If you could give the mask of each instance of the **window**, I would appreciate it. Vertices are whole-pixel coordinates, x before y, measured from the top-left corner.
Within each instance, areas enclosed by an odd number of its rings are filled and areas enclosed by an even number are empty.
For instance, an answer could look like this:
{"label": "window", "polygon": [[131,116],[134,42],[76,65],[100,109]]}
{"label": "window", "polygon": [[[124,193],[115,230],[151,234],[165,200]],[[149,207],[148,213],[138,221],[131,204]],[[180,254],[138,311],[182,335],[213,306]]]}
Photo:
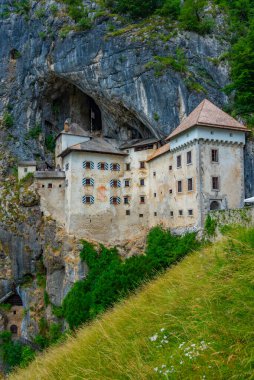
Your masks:
{"label": "window", "polygon": [[157,212],[154,212],[154,216],[156,217],[157,216]]}
{"label": "window", "polygon": [[173,217],[174,216],[174,212],[172,211],[170,211],[170,217]]}
{"label": "window", "polygon": [[153,172],[153,176],[156,177],[156,172]]}
{"label": "window", "polygon": [[130,181],[131,180],[128,179],[124,180],[124,183],[125,187],[129,187],[130,185]]}
{"label": "window", "polygon": [[82,181],[82,185],[85,186],[94,186],[94,180],[91,178],[84,178]]}
{"label": "window", "polygon": [[130,163],[126,163],[126,171],[130,171]]}
{"label": "window", "polygon": [[43,184],[40,186],[43,188],[46,186]]}
{"label": "window", "polygon": [[129,204],[129,196],[125,196],[124,199],[124,204]]}
{"label": "window", "polygon": [[218,150],[216,149],[212,149],[211,152],[211,158],[212,162],[217,163],[219,162],[218,155]]}
{"label": "window", "polygon": [[193,180],[194,179],[190,178],[186,181],[188,181],[188,191],[193,191]]}
{"label": "window", "polygon": [[27,173],[28,169],[29,168],[24,168],[24,172]]}
{"label": "window", "polygon": [[140,161],[140,169],[144,169],[145,167],[145,162],[144,161]]}
{"label": "window", "polygon": [[16,315],[16,310],[13,310],[13,314]]}
{"label": "window", "polygon": [[104,170],[102,171],[108,170],[108,163],[104,162],[99,162],[97,166],[98,168],[98,170]]}
{"label": "window", "polygon": [[140,179],[140,186],[144,186],[145,184],[145,180],[144,179]]}
{"label": "window", "polygon": [[94,162],[90,161],[84,161],[83,164],[82,163],[84,169],[94,169]]}
{"label": "window", "polygon": [[69,163],[66,163],[65,167],[65,171],[68,171],[69,169]]}
{"label": "window", "polygon": [[89,196],[83,196],[82,199],[82,203],[85,204],[94,204],[94,197],[92,196],[87,195]]}
{"label": "window", "polygon": [[114,205],[118,205],[122,202],[121,201],[120,197],[110,197],[110,204]]}
{"label": "window", "polygon": [[113,188],[121,187],[121,182],[122,181],[118,180],[114,179],[116,180],[111,180],[110,183],[110,187],[115,187]]}
{"label": "window", "polygon": [[177,189],[178,193],[181,193],[182,191],[182,181],[180,180],[181,181],[177,181]]}
{"label": "window", "polygon": [[130,216],[128,215],[130,215],[130,210],[126,210],[126,215]]}
{"label": "window", "polygon": [[145,196],[140,196],[140,203],[143,204],[145,203]]}
{"label": "window", "polygon": [[142,218],[143,216],[143,214],[139,214],[139,217]]}
{"label": "window", "polygon": [[169,168],[170,172],[172,169],[172,165],[170,165]]}
{"label": "window", "polygon": [[169,194],[172,194],[173,192],[173,190],[171,189],[169,189]]}
{"label": "window", "polygon": [[212,190],[219,190],[219,178],[217,177],[212,177]]}
{"label": "window", "polygon": [[155,192],[154,195],[155,199],[157,195]]}
{"label": "window", "polygon": [[59,188],[63,187],[61,186],[63,185],[59,184]]}
{"label": "window", "polygon": [[120,171],[120,165],[117,163],[111,163],[110,166],[110,170],[113,171]]}
{"label": "window", "polygon": [[48,183],[48,188],[52,188],[52,186],[53,188],[52,183]]}
{"label": "window", "polygon": [[193,209],[189,209],[188,212],[188,216],[193,216]]}
{"label": "window", "polygon": [[187,153],[187,164],[191,164],[192,162],[192,153],[193,152],[189,151]]}
{"label": "window", "polygon": [[183,210],[179,210],[178,212],[179,216],[183,216]]}
{"label": "window", "polygon": [[181,155],[178,155],[177,158],[177,168],[180,168],[181,166]]}

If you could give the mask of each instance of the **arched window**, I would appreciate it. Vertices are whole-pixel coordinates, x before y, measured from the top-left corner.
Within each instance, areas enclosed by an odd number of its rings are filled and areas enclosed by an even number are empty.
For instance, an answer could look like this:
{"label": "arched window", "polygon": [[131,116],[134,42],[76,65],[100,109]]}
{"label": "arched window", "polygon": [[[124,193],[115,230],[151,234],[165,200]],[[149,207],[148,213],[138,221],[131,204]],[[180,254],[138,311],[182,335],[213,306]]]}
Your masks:
{"label": "arched window", "polygon": [[18,329],[17,325],[11,325],[10,328],[10,332],[13,334],[17,334],[18,333]]}
{"label": "arched window", "polygon": [[220,202],[215,200],[211,202],[210,205],[210,210],[220,210],[221,208]]}

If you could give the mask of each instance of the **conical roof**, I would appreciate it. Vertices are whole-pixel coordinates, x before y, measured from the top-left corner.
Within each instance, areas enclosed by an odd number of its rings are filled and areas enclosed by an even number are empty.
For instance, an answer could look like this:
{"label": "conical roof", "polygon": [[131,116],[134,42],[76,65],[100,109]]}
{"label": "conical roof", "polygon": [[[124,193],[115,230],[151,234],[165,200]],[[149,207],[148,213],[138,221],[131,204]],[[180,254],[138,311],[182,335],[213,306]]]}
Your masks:
{"label": "conical roof", "polygon": [[173,137],[177,135],[186,131],[194,126],[203,126],[219,128],[236,130],[247,131],[247,128],[232,117],[223,111],[212,103],[206,99],[204,99],[190,114],[187,118],[184,119],[181,123],[167,138],[168,141]]}

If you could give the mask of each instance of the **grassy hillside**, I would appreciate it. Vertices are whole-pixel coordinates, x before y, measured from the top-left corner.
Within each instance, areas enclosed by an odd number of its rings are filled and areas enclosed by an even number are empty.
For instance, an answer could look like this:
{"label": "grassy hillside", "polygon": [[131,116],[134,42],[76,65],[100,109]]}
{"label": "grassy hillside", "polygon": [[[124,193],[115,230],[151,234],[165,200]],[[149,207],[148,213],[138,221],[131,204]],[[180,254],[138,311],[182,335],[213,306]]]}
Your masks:
{"label": "grassy hillside", "polygon": [[191,255],[156,280],[145,286],[139,293],[120,304],[90,325],[80,330],[76,337],[72,337],[64,344],[52,348],[41,356],[26,369],[10,376],[10,380],[32,379],[45,380],[87,379],[91,380],[114,379],[124,380],[155,379],[254,379],[254,338],[253,334],[254,316],[254,229],[250,230],[239,229],[230,233],[224,240]]}

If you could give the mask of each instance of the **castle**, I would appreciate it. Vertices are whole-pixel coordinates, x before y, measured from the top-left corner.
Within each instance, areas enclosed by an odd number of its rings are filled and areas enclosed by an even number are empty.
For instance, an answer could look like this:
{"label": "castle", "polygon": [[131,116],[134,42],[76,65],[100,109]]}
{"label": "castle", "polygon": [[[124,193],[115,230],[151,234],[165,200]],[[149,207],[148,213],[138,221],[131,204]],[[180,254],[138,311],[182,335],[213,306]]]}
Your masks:
{"label": "castle", "polygon": [[63,131],[57,136],[55,153],[56,171],[36,171],[34,162],[20,163],[19,172],[20,178],[30,171],[34,173],[36,187],[40,195],[42,212],[47,216],[51,216],[69,233],[81,238],[89,238],[104,242],[115,243],[141,236],[154,226],[160,224],[175,231],[197,230],[203,226],[208,210],[242,208],[244,198],[244,162],[243,151],[247,128],[206,99],[163,141],[156,138],[133,140],[127,143],[122,143],[110,138],[94,136],[77,125],[66,123]]}

